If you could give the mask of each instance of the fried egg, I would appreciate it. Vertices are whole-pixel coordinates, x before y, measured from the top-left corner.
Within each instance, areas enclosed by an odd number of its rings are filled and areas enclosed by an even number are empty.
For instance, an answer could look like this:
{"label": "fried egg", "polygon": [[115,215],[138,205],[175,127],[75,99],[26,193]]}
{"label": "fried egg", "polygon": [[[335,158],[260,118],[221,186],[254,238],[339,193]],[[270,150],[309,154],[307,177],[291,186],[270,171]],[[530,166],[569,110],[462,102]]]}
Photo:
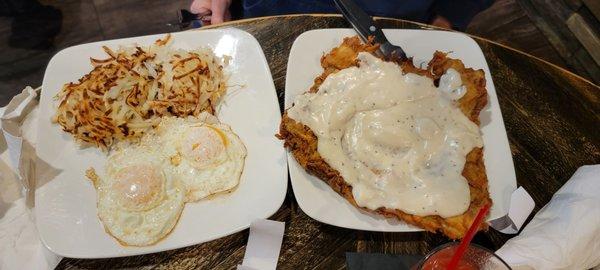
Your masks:
{"label": "fried egg", "polygon": [[97,191],[97,201],[98,215],[107,232],[124,245],[143,246],[154,244],[171,232],[177,223],[186,202],[194,202],[214,194],[232,190],[238,185],[243,170],[246,151],[244,144],[228,125],[222,124],[213,116],[207,113],[202,113],[197,117],[180,118],[172,117],[163,117],[157,127],[143,136],[139,142],[129,144],[122,142],[118,144],[108,157],[104,173],[98,176],[93,169],[88,170],[87,175],[92,181]]}
{"label": "fried egg", "polygon": [[87,173],[97,190],[97,203],[98,215],[107,232],[115,238],[122,244],[133,246],[144,246],[154,244],[172,231],[180,216],[184,206],[185,189],[177,179],[170,173],[169,166],[158,147],[143,144],[121,145],[108,157],[105,173],[99,176],[91,168]]}
{"label": "fried egg", "polygon": [[172,167],[173,175],[183,183],[186,189],[185,202],[194,202],[214,194],[229,191],[236,187],[239,183],[244,165],[244,161],[247,153],[244,145],[240,139],[231,129],[228,125],[220,123],[215,117],[204,112],[198,118],[190,117],[186,118],[164,117],[161,122],[155,130],[156,134],[159,138],[163,154],[166,154]]}

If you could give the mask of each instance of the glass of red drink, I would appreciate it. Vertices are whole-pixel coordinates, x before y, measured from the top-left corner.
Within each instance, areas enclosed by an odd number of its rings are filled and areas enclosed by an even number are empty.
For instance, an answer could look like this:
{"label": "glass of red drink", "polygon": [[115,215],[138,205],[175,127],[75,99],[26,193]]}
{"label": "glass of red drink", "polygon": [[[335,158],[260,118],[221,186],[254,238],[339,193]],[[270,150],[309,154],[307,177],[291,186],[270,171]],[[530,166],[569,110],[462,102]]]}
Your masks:
{"label": "glass of red drink", "polygon": [[[503,260],[488,249],[475,244],[470,244],[463,256],[458,265],[457,270],[509,270],[511,269]],[[416,270],[445,270],[456,250],[460,242],[451,242],[437,247],[424,257],[413,269]]]}

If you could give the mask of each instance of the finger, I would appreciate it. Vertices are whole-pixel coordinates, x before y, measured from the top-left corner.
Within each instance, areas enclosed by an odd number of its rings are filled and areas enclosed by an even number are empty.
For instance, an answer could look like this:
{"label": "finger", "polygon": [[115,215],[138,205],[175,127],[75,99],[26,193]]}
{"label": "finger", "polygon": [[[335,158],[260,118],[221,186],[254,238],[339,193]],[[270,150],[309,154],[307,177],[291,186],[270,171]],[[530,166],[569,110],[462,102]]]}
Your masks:
{"label": "finger", "polygon": [[211,25],[211,20],[210,15],[209,17],[205,19],[204,18],[200,21],[202,21],[202,25],[204,26],[209,25]]}
{"label": "finger", "polygon": [[444,17],[440,16],[436,16],[431,23],[432,25],[448,29],[452,29],[452,25],[450,21],[449,21]]}
{"label": "finger", "polygon": [[190,12],[198,14],[205,13],[211,9],[211,1],[209,0],[194,0],[191,5],[190,8]]}
{"label": "finger", "polygon": [[214,24],[221,23],[223,22],[225,18],[225,14],[228,10],[229,5],[229,1],[227,0],[213,0],[211,4],[212,15],[211,19],[211,23]]}

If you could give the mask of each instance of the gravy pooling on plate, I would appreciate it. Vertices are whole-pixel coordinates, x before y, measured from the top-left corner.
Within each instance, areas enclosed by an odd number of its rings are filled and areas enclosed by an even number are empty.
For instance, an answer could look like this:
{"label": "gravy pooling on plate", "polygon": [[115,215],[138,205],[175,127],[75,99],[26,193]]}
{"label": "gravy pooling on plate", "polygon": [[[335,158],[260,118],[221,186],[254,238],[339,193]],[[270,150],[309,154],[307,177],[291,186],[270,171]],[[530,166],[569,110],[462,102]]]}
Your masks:
{"label": "gravy pooling on plate", "polygon": [[403,74],[401,68],[396,64],[382,61],[367,53],[359,53],[360,66],[347,68],[327,77],[316,93],[306,93],[297,97],[292,108],[288,110],[289,117],[309,127],[318,139],[318,152],[331,167],[337,170],[352,187],[353,196],[359,206],[374,210],[383,207],[402,210],[407,213],[423,216],[438,215],[445,218],[462,214],[469,208],[470,194],[468,182],[462,175],[466,156],[474,147],[482,147],[482,141],[478,126],[467,118],[457,106],[455,101],[461,98],[466,92],[458,72],[450,68],[440,80],[439,87],[435,86],[432,79],[412,73]]}

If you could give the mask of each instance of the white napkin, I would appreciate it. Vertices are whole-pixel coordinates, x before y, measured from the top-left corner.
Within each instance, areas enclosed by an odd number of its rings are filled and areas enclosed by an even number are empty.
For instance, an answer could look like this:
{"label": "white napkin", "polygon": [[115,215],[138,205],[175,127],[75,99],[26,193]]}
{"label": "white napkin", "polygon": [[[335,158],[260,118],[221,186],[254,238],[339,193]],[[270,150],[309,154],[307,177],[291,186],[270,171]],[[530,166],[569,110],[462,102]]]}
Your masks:
{"label": "white napkin", "polygon": [[600,265],[600,165],[593,165],[580,167],[568,182],[562,186],[546,206],[539,211],[519,235],[509,240],[495,253],[516,269],[588,269]]}
{"label": "white napkin", "polygon": [[40,241],[31,210],[35,186],[33,168],[35,157],[34,145],[36,132],[37,117],[36,98],[38,90],[27,87],[22,93],[14,97],[6,107],[0,108],[1,124],[3,136],[0,137],[0,252],[0,269],[54,269],[60,261],[60,257],[50,252]]}
{"label": "white napkin", "polygon": [[263,219],[257,219],[251,223],[248,241],[242,265],[238,265],[237,270],[274,270],[276,269],[284,234],[285,226],[284,222],[275,221]]}
{"label": "white napkin", "polygon": [[503,233],[508,234],[517,234],[522,226],[529,216],[535,207],[535,203],[533,199],[523,187],[518,187],[511,195],[509,210],[507,214],[503,217],[490,221],[491,227]]}

